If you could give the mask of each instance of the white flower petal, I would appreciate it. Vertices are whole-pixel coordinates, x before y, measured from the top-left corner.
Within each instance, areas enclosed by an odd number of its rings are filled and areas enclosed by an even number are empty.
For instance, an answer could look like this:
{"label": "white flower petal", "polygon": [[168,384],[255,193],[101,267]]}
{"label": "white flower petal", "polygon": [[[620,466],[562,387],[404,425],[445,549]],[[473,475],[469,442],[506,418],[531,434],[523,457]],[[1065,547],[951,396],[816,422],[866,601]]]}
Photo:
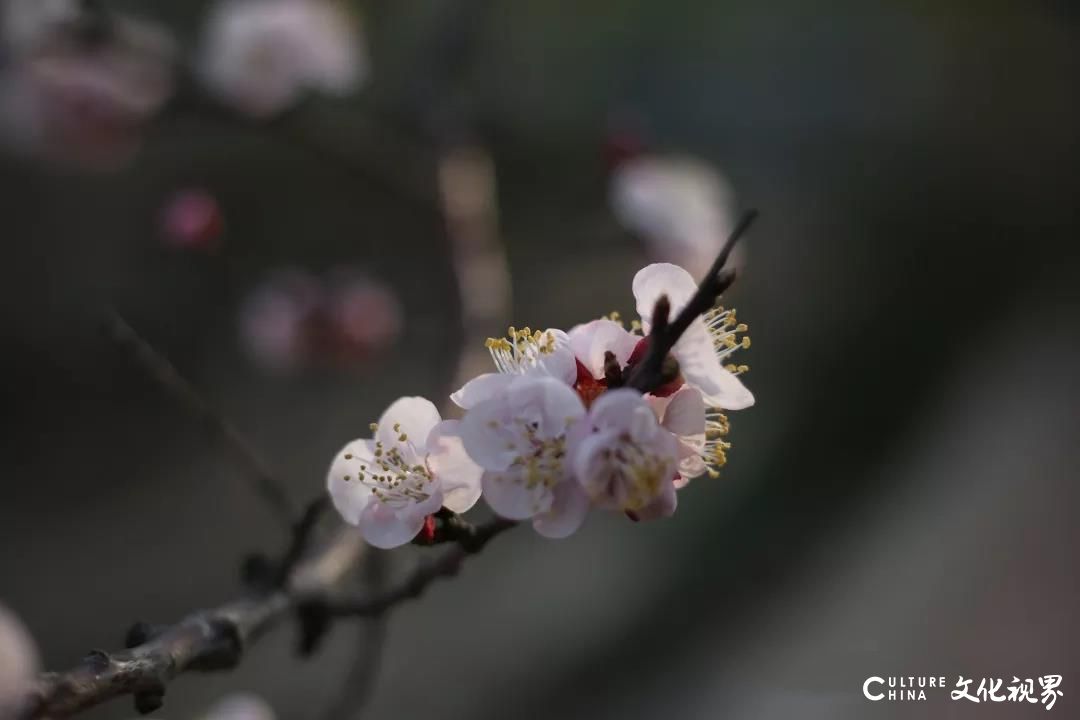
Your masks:
{"label": "white flower petal", "polygon": [[423,503],[415,504],[398,511],[384,503],[376,501],[369,504],[360,517],[359,528],[366,541],[375,547],[389,549],[409,543],[422,529],[426,515],[436,512],[442,505],[442,495],[437,489]]}
{"label": "white flower petal", "polygon": [[667,430],[679,436],[688,436],[705,435],[706,409],[701,393],[696,388],[685,386],[672,396],[663,413],[662,426]]}
{"label": "white flower petal", "polygon": [[648,333],[652,319],[652,315],[656,302],[661,296],[666,295],[670,301],[672,318],[687,303],[697,290],[697,284],[686,270],[678,266],[667,263],[656,263],[645,267],[636,274],[631,287],[636,300],[637,311],[642,321],[644,331]]}
{"label": "white flower petal", "polygon": [[568,385],[549,377],[523,377],[518,379],[507,388],[505,395],[506,404],[512,418],[535,422],[537,426],[537,435],[543,439],[552,439],[566,435],[567,427],[585,415],[585,408],[578,394]]}
{"label": "white flower petal", "polygon": [[[388,447],[396,445],[410,451],[406,456],[411,461],[416,449],[423,450],[423,444],[433,428],[442,420],[438,410],[432,402],[422,397],[402,397],[389,406],[379,419],[375,439]],[[403,434],[408,440],[401,440]]]}
{"label": "white flower petal", "polygon": [[334,506],[348,523],[357,525],[362,513],[373,499],[371,488],[364,485],[357,478],[362,466],[374,462],[374,441],[360,438],[350,443],[336,454],[328,473],[327,484]]}
{"label": "white flower petal", "polygon": [[658,434],[659,424],[653,411],[647,400],[637,392],[628,388],[620,388],[603,393],[593,405],[589,413],[589,422],[596,427],[627,432],[636,440],[647,442]]}
{"label": "white flower petal", "polygon": [[461,408],[468,410],[480,403],[504,391],[507,385],[516,378],[512,375],[497,373],[487,373],[476,377],[469,381],[457,391],[450,396],[451,400]]}
{"label": "white flower petal", "polygon": [[701,454],[704,447],[705,436],[701,435],[690,439],[685,438],[678,440],[677,453],[678,462],[677,467],[680,477],[674,481],[675,489],[680,489],[688,484],[690,480],[701,475],[707,471],[707,465]]}
{"label": "white flower petal", "polygon": [[576,380],[576,363],[574,355],[570,347],[570,340],[564,331],[556,329],[549,329],[544,332],[551,335],[555,338],[555,350],[550,353],[541,353],[537,360],[537,371],[556,379],[568,385],[573,385]]}
{"label": "white flower petal", "polygon": [[518,446],[519,438],[511,423],[512,416],[506,402],[506,393],[486,400],[468,410],[461,422],[459,430],[465,450],[472,460],[486,470],[495,471],[503,471],[510,467],[519,454]]}
{"label": "white flower petal", "polygon": [[441,487],[443,495],[443,504],[452,511],[462,513],[470,509],[480,497],[482,468],[473,461],[466,452],[460,435],[460,420],[446,420],[435,426],[428,437],[426,444],[428,453],[427,465]]}
{"label": "white flower petal", "polygon": [[700,390],[708,406],[731,410],[739,410],[753,405],[754,401],[753,395],[734,374],[725,369],[717,355],[713,342],[703,321],[699,318],[693,321],[673,349],[673,354],[677,360],[686,383]]}
{"label": "white flower petal", "polygon": [[572,328],[569,334],[569,346],[577,360],[581,362],[596,378],[602,378],[604,374],[604,359],[606,351],[611,351],[621,367],[625,365],[630,355],[641,338],[631,333],[618,323],[608,319],[599,319]]}
{"label": "white flower petal", "polygon": [[588,497],[599,507],[606,509],[618,509],[625,499],[620,475],[614,471],[605,454],[617,443],[618,432],[610,430],[591,432],[574,444],[570,453],[574,476]]}
{"label": "white flower petal", "polygon": [[512,468],[504,472],[485,472],[482,479],[483,495],[485,500],[494,512],[502,517],[514,520],[524,520],[549,510],[553,501],[553,492],[541,483],[535,483],[530,487],[520,468]]}
{"label": "white flower petal", "polygon": [[549,510],[534,517],[533,522],[534,529],[541,535],[553,539],[562,539],[574,533],[583,524],[589,509],[589,500],[578,483],[571,481],[559,483],[553,490],[553,501]]}

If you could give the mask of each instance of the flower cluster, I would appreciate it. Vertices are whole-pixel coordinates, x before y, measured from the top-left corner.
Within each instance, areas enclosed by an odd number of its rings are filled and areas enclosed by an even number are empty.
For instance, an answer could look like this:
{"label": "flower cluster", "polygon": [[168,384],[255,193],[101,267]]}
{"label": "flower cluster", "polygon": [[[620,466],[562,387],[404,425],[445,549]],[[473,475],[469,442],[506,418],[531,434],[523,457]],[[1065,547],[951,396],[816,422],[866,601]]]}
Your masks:
{"label": "flower cluster", "polygon": [[750,345],[732,310],[714,309],[693,321],[672,348],[671,372],[645,394],[625,385],[625,380],[647,353],[652,314],[664,296],[675,314],[693,297],[698,287],[686,270],[671,264],[653,264],[638,272],[632,284],[640,318],[627,330],[614,315],[564,330],[510,329],[508,337],[487,342],[497,372],[480,375],[451,395],[452,402],[465,411],[462,420],[443,420],[431,401],[415,397],[398,399],[372,427],[374,437],[350,442],[334,459],[328,478],[329,492],[339,512],[375,546],[392,547],[409,542],[420,532],[429,516],[444,507],[458,514],[471,508],[481,495],[497,515],[514,520],[530,520],[538,533],[551,538],[567,537],[579,528],[591,508],[623,512],[635,521],[667,517],[676,510],[676,492],[697,475],[715,476],[726,461],[728,421],[724,412],[748,407],[755,401],[738,377],[749,368],[729,362],[733,353]]}

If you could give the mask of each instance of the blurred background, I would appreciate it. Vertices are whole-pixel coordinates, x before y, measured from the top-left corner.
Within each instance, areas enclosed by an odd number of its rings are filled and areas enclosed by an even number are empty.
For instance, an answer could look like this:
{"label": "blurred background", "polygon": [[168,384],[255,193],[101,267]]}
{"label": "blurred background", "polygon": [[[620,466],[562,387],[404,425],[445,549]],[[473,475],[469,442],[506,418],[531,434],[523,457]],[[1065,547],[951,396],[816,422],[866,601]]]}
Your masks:
{"label": "blurred background", "polygon": [[[750,327],[754,347],[740,355],[758,404],[732,416],[732,452],[720,479],[690,485],[673,520],[639,524],[596,513],[573,538],[550,542],[521,529],[494,543],[457,578],[393,614],[365,718],[716,718],[1019,717],[1041,708],[967,703],[935,695],[923,703],[868,703],[860,692],[867,676],[1064,677],[1057,716],[1075,714],[1077,669],[1080,329],[1080,10],[1066,0],[807,3],[421,0],[29,3],[6,0],[0,197],[7,245],[0,271],[4,437],[0,495],[0,599],[23,619],[50,670],[72,666],[89,648],[118,646],[133,620],[167,622],[237,595],[243,555],[280,548],[286,540],[226,449],[101,329],[115,310],[228,416],[282,479],[296,504],[322,491],[329,458],[401,394],[445,398],[487,337],[508,324],[565,327],[617,310],[633,317],[630,278],[655,258],[696,266],[744,208],[763,214],[742,251],[740,280],[724,299]],[[324,718],[372,628],[339,629],[313,659],[296,660],[288,626],[258,644],[234,673],[180,678],[155,717],[194,718],[215,699],[238,689],[263,695],[281,718]],[[125,698],[84,714],[93,720],[134,716]],[[391,572],[407,572],[423,549],[393,552]]]}

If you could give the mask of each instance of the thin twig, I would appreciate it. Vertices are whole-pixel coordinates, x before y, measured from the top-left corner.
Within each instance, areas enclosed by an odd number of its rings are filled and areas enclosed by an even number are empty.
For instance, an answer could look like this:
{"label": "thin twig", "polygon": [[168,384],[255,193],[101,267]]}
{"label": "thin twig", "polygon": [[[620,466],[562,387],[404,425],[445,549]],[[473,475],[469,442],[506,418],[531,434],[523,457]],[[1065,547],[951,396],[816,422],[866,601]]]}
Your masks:
{"label": "thin twig", "polygon": [[735,271],[723,269],[737,242],[753,223],[759,213],[755,210],[749,210],[742,218],[728,238],[709,271],[692,297],[673,320],[669,321],[670,305],[667,296],[660,296],[653,313],[652,326],[649,335],[646,355],[631,370],[626,385],[646,394],[665,383],[664,363],[672,349],[693,321],[711,309],[722,293],[735,281]]}
{"label": "thin twig", "polygon": [[[384,613],[373,617],[360,618],[357,622],[353,660],[343,678],[337,697],[323,714],[324,720],[350,720],[361,716],[375,689],[379,675],[381,657],[386,640],[388,619]],[[390,553],[372,551],[367,557],[363,570],[363,586],[375,595],[385,590],[387,571],[391,561]]]}
{"label": "thin twig", "polygon": [[318,522],[329,508],[331,503],[328,495],[320,495],[308,504],[300,518],[293,526],[292,537],[290,544],[278,567],[276,583],[279,587],[286,583],[293,570],[309,549]]}
{"label": "thin twig", "polygon": [[188,381],[183,377],[169,360],[159,352],[116,312],[110,311],[105,320],[105,330],[113,341],[128,352],[144,372],[207,427],[229,451],[248,479],[254,492],[262,499],[283,527],[292,529],[295,515],[293,505],[279,479],[227,418],[215,407]]}
{"label": "thin twig", "polygon": [[475,526],[466,534],[467,539],[460,540],[450,549],[434,560],[424,562],[400,585],[380,595],[363,597],[338,597],[328,601],[328,611],[336,617],[363,617],[379,615],[395,607],[402,602],[420,597],[435,580],[456,576],[466,558],[481,551],[494,538],[518,524],[514,520],[496,519],[480,526]]}

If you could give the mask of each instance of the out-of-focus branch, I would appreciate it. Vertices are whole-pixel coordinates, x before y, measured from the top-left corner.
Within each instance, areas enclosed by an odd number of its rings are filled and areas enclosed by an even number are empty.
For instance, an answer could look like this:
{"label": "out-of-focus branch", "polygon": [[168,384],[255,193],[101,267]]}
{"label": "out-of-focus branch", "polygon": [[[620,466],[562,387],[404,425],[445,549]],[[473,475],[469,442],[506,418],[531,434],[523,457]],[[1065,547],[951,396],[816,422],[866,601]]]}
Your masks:
{"label": "out-of-focus branch", "polygon": [[[375,689],[379,675],[382,654],[386,639],[388,618],[385,614],[357,619],[353,650],[354,656],[344,677],[337,695],[322,716],[326,720],[349,720],[361,716]],[[380,594],[386,590],[386,581],[391,558],[390,553],[373,551],[368,554],[361,576],[363,587],[372,594]]]}
{"label": "out-of-focus branch", "polygon": [[119,346],[127,351],[144,372],[206,427],[222,444],[249,480],[253,491],[262,499],[283,528],[292,528],[295,515],[293,504],[279,479],[227,418],[215,407],[188,381],[182,376],[171,362],[159,352],[116,312],[110,311],[105,320],[104,328],[110,338]]}
{"label": "out-of-focus branch", "polygon": [[141,624],[129,636],[129,649],[117,652],[92,651],[77,667],[65,673],[43,673],[28,699],[24,720],[67,717],[118,696],[134,695],[139,712],[150,712],[161,706],[168,683],[183,673],[195,671],[219,671],[237,667],[247,649],[265,633],[305,607],[317,609],[331,620],[346,617],[373,617],[385,614],[401,603],[418,597],[436,579],[456,575],[466,557],[479,552],[495,537],[515,524],[499,519],[476,528],[469,542],[456,545],[437,560],[423,565],[402,583],[374,596],[351,597],[342,589],[348,576],[368,551],[361,536],[352,528],[343,528],[313,555],[296,566],[283,587],[230,602],[209,610],[193,613],[174,625],[160,627]]}
{"label": "out-of-focus branch", "polygon": [[625,384],[645,394],[665,383],[664,363],[673,347],[693,321],[712,308],[719,297],[735,280],[735,271],[724,270],[724,266],[739,239],[752,225],[758,214],[756,210],[750,210],[742,218],[731,234],[695,293],[674,319],[669,319],[670,304],[666,295],[660,298],[653,313],[646,354],[630,373]]}
{"label": "out-of-focus branch", "polygon": [[445,151],[438,165],[438,181],[442,211],[450,246],[460,300],[463,346],[455,373],[454,387],[460,387],[469,379],[490,369],[490,359],[484,345],[485,338],[501,336],[509,322],[511,299],[511,281],[507,259],[499,234],[496,184],[494,164],[488,152],[478,145],[464,145]]}

